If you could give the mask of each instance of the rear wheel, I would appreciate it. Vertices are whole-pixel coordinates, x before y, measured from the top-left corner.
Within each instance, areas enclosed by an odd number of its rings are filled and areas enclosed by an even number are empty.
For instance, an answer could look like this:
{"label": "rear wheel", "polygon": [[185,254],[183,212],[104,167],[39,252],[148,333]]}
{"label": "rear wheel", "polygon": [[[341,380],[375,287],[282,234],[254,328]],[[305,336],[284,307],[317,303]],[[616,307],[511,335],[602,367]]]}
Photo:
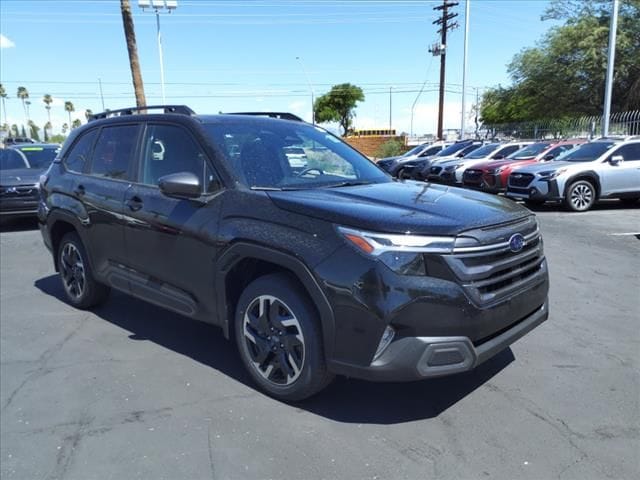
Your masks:
{"label": "rear wheel", "polygon": [[71,232],[62,237],[58,250],[58,266],[63,288],[68,301],[77,308],[86,309],[96,306],[104,301],[110,292],[110,288],[96,281],[93,274],[85,249],[77,233]]}
{"label": "rear wheel", "polygon": [[564,201],[566,207],[570,210],[577,212],[581,212],[589,210],[595,202],[596,198],[596,190],[594,186],[591,182],[584,180],[578,180],[568,187]]}
{"label": "rear wheel", "polygon": [[319,318],[307,295],[292,278],[284,274],[272,274],[256,279],[246,288],[239,299],[235,322],[236,341],[242,361],[255,382],[268,394],[278,399],[286,401],[296,401],[310,397],[325,387],[333,377],[327,370],[322,343]]}

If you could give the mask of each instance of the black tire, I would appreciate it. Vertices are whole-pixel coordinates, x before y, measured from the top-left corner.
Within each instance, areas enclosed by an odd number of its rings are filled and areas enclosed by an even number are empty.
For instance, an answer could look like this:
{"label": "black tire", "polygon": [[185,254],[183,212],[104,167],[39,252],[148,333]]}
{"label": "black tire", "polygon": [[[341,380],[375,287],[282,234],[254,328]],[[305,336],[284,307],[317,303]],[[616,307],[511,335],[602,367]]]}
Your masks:
{"label": "black tire", "polygon": [[401,168],[397,171],[396,176],[396,178],[403,180],[404,179],[411,179],[411,176],[406,174],[405,172],[405,168]]}
{"label": "black tire", "polygon": [[[319,392],[331,382],[333,375],[327,370],[318,315],[306,293],[292,277],[286,274],[278,273],[260,277],[247,286],[241,295],[237,305],[235,321],[235,338],[242,362],[253,379],[264,392],[273,397],[283,401],[297,401],[305,399]],[[260,315],[260,308],[266,314]]]}
{"label": "black tire", "polygon": [[595,203],[597,194],[595,186],[590,182],[586,180],[578,180],[570,185],[566,190],[566,194],[564,200],[564,204],[567,209],[576,212],[583,212],[589,210]]}
{"label": "black tire", "polygon": [[87,309],[96,306],[105,301],[111,291],[109,287],[96,281],[84,246],[76,232],[70,232],[65,235],[60,242],[57,254],[58,258],[58,264],[62,286],[67,300],[73,306],[80,309]]}

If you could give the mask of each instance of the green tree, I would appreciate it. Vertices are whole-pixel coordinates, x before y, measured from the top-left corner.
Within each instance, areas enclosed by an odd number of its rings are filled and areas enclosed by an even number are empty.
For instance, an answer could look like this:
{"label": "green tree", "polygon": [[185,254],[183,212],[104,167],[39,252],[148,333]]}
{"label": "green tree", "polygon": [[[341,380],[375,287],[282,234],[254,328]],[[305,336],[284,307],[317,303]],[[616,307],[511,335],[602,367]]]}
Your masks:
{"label": "green tree", "polygon": [[4,87],[0,82],[0,99],[2,102],[2,106],[5,123],[7,121],[6,106],[5,102],[8,97],[8,96]]}
{"label": "green tree", "polygon": [[71,113],[75,111],[75,108],[72,102],[70,101],[65,101],[64,106],[65,111],[68,113],[69,122],[67,123],[70,125],[72,124],[71,117]]}
{"label": "green tree", "polygon": [[12,124],[10,129],[10,133],[15,137],[19,136],[19,130],[17,125],[16,124]]}
{"label": "green tree", "polygon": [[380,146],[375,153],[375,158],[384,158],[394,156],[398,156],[402,154],[404,149],[404,143],[396,139],[391,139],[380,145]]}
{"label": "green tree", "polygon": [[21,136],[23,137],[27,137],[26,130],[25,131],[25,126],[23,125],[21,125]]}
{"label": "green tree", "polygon": [[[543,18],[564,21],[563,25],[550,30],[535,47],[525,49],[516,55],[507,68],[513,83],[510,87],[499,86],[486,92],[483,98],[481,113],[485,123],[499,123],[583,115],[597,115],[602,113],[607,57],[611,2],[603,0],[553,0]],[[612,101],[612,111],[640,109],[640,63],[638,59],[640,42],[640,0],[627,0],[621,5],[617,34],[615,71]]]}
{"label": "green tree", "polygon": [[27,124],[29,120],[27,110],[26,102],[29,97],[29,95],[28,91],[26,87],[20,86],[17,90],[17,97],[21,99],[25,116],[25,118],[27,122]]}
{"label": "green tree", "polygon": [[52,96],[49,94],[45,94],[43,97],[43,103],[45,104],[45,108],[47,111],[48,121],[50,124],[51,120],[50,114],[51,106],[53,100]]}
{"label": "green tree", "polygon": [[69,125],[67,123],[63,123],[62,128],[62,133],[64,136],[69,129]]}
{"label": "green tree", "polygon": [[61,144],[65,142],[66,136],[61,134],[54,134],[56,135],[52,135],[49,140],[50,143],[56,143]]}
{"label": "green tree", "polygon": [[34,139],[36,141],[40,141],[39,132],[40,129],[31,119],[28,124],[30,133],[30,138]]}
{"label": "green tree", "polygon": [[47,142],[50,140],[49,133],[50,132],[52,127],[51,122],[47,122],[44,126],[43,131],[44,141]]}
{"label": "green tree", "polygon": [[349,83],[334,85],[328,93],[317,98],[314,105],[314,110],[315,118],[319,123],[328,122],[338,122],[343,130],[343,135],[347,134],[351,128],[352,122],[355,115],[356,103],[364,101],[364,94],[361,88]]}
{"label": "green tree", "polygon": [[85,117],[87,121],[88,122],[91,117],[92,117],[93,113],[91,109],[86,109],[84,113]]}
{"label": "green tree", "polygon": [[82,123],[80,119],[76,119],[72,121],[71,128],[74,129],[79,127],[83,124]]}

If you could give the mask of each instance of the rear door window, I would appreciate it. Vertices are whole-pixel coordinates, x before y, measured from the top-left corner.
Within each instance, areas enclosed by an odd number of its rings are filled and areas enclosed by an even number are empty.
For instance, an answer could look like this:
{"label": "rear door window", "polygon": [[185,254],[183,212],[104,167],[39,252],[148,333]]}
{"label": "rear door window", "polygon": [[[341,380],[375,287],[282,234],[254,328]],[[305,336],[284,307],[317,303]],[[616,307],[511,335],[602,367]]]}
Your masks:
{"label": "rear door window", "polygon": [[82,135],[71,148],[65,157],[63,163],[68,170],[79,173],[84,171],[85,166],[88,162],[95,139],[97,135],[97,129],[94,129],[87,132]]}

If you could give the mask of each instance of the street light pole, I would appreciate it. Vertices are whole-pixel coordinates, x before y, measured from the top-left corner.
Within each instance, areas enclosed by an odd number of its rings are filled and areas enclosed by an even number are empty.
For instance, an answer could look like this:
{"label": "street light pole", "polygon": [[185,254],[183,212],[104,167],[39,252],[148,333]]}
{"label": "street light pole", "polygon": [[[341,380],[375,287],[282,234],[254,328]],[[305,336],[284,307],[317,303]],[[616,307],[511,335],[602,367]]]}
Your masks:
{"label": "street light pole", "polygon": [[606,80],[604,106],[602,129],[602,135],[606,137],[609,132],[609,123],[611,106],[612,88],[614,69],[616,42],[616,35],[618,15],[619,5],[619,0],[613,0],[609,34],[608,57],[606,76]]}
{"label": "street light pole", "polygon": [[160,68],[161,86],[162,100],[163,104],[166,104],[164,69],[160,21],[160,11],[166,8],[170,13],[177,8],[177,0],[139,0],[139,7],[144,10],[150,7],[154,9],[156,17],[157,35],[158,50],[159,56]]}
{"label": "street light pole", "polygon": [[311,110],[312,124],[315,125],[314,98],[315,95],[313,86],[308,75],[305,65],[301,57],[297,56],[295,59],[299,61],[306,78],[311,92]]}

